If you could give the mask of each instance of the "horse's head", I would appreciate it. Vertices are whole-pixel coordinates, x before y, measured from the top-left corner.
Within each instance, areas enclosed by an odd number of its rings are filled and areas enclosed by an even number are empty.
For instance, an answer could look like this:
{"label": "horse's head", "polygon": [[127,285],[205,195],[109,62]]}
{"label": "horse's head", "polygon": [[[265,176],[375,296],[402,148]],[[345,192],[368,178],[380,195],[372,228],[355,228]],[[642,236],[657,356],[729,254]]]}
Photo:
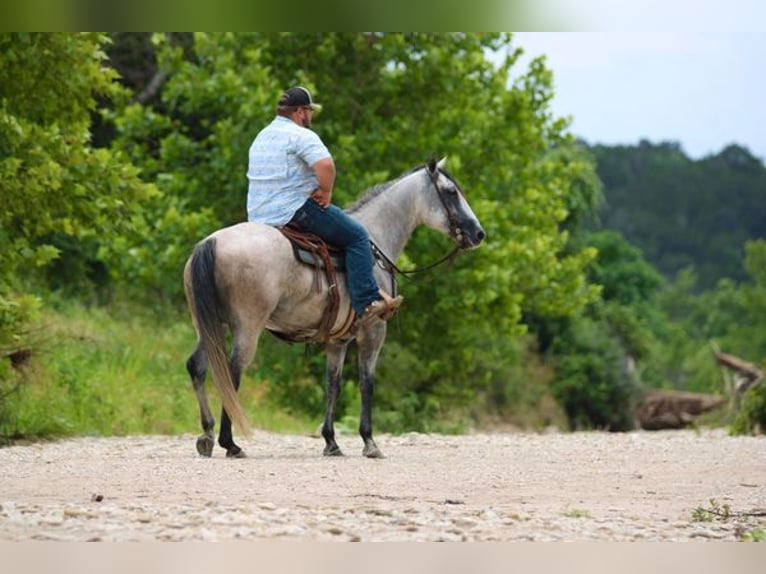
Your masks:
{"label": "horse's head", "polygon": [[432,226],[439,228],[456,241],[461,248],[468,249],[477,248],[487,235],[466,199],[458,183],[443,168],[447,158],[443,158],[439,161],[431,159],[425,167],[425,171],[432,184],[433,191],[438,199],[436,203],[441,206],[441,210],[432,210],[432,214],[437,220],[431,222]]}

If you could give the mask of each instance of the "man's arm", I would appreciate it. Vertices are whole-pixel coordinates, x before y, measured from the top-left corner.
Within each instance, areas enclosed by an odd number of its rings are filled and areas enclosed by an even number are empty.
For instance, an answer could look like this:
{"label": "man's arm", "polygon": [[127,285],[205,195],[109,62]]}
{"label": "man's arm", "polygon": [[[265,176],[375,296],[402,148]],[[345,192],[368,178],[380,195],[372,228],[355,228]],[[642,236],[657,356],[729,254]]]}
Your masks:
{"label": "man's arm", "polygon": [[311,198],[322,207],[330,206],[336,173],[333,158],[329,157],[318,161],[312,167],[318,180],[318,188],[312,193]]}

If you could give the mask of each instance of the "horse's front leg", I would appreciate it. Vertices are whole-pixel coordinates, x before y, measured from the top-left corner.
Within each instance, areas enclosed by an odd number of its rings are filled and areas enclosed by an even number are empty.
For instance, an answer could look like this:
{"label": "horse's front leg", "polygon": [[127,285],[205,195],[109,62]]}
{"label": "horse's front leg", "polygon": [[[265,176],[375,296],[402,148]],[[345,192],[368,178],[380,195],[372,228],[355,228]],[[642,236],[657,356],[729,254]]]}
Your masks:
{"label": "horse's front leg", "polygon": [[200,413],[200,418],[203,434],[198,437],[196,445],[199,454],[206,457],[211,457],[215,442],[214,437],[214,429],[215,421],[210,408],[205,391],[204,385],[207,371],[207,358],[199,343],[193,353],[189,358],[186,364],[187,370],[192,380],[194,391],[198,402]]}
{"label": "horse's front leg", "polygon": [[326,345],[326,356],[327,360],[326,373],[327,382],[326,399],[326,413],[324,422],[322,428],[322,434],[326,443],[323,453],[326,456],[344,456],[335,439],[334,422],[336,405],[340,390],[342,374],[348,343],[331,342]]}
{"label": "horse's front leg", "polygon": [[361,411],[359,432],[364,443],[363,456],[370,458],[384,458],[383,454],[377,446],[372,436],[372,408],[374,392],[375,374],[376,363],[386,335],[386,324],[382,322],[377,322],[366,329],[357,340],[359,352],[359,368],[361,395]]}

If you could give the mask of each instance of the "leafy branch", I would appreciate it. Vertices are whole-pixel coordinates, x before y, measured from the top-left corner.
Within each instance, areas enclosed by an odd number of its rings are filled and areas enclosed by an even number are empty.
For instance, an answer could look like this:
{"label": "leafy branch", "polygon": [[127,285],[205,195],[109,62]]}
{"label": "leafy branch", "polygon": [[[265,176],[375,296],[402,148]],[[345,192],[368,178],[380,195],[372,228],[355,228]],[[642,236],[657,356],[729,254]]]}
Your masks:
{"label": "leafy branch", "polygon": [[[695,522],[706,522],[710,523],[716,521],[728,522],[729,520],[740,521],[753,518],[761,518],[766,517],[766,509],[755,509],[748,511],[733,511],[729,504],[721,504],[714,499],[710,499],[708,508],[700,506],[693,510],[691,519]],[[766,541],[766,529],[762,528],[749,528],[741,524],[737,524],[735,532],[738,539],[742,541],[750,541],[755,542]]]}
{"label": "leafy branch", "polygon": [[755,509],[748,511],[733,511],[729,504],[721,504],[714,499],[710,499],[708,508],[698,507],[692,511],[692,519],[696,522],[712,522],[716,520],[727,521],[731,519],[740,519],[758,517],[766,517],[766,509]]}

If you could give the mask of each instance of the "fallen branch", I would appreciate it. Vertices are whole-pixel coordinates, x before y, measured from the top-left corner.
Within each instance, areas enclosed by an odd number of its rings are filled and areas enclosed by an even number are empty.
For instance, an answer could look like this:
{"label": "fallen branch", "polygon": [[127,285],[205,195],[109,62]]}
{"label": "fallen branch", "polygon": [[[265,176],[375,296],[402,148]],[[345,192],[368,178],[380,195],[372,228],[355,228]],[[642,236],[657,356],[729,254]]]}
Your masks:
{"label": "fallen branch", "polygon": [[735,371],[738,375],[736,380],[735,389],[738,394],[742,394],[759,383],[764,377],[764,373],[755,365],[733,355],[721,352],[714,344],[714,352],[717,363],[722,366]]}
{"label": "fallen branch", "polygon": [[700,522],[710,522],[715,518],[723,520],[766,517],[766,509],[759,508],[748,511],[732,511],[729,504],[720,504],[715,499],[711,499],[709,508],[698,507],[693,512],[693,520]]}
{"label": "fallen branch", "polygon": [[725,398],[712,394],[685,392],[665,389],[654,389],[647,392],[640,403],[634,409],[634,416],[641,429],[648,430],[680,429],[692,424],[700,415],[720,407],[726,402]]}

